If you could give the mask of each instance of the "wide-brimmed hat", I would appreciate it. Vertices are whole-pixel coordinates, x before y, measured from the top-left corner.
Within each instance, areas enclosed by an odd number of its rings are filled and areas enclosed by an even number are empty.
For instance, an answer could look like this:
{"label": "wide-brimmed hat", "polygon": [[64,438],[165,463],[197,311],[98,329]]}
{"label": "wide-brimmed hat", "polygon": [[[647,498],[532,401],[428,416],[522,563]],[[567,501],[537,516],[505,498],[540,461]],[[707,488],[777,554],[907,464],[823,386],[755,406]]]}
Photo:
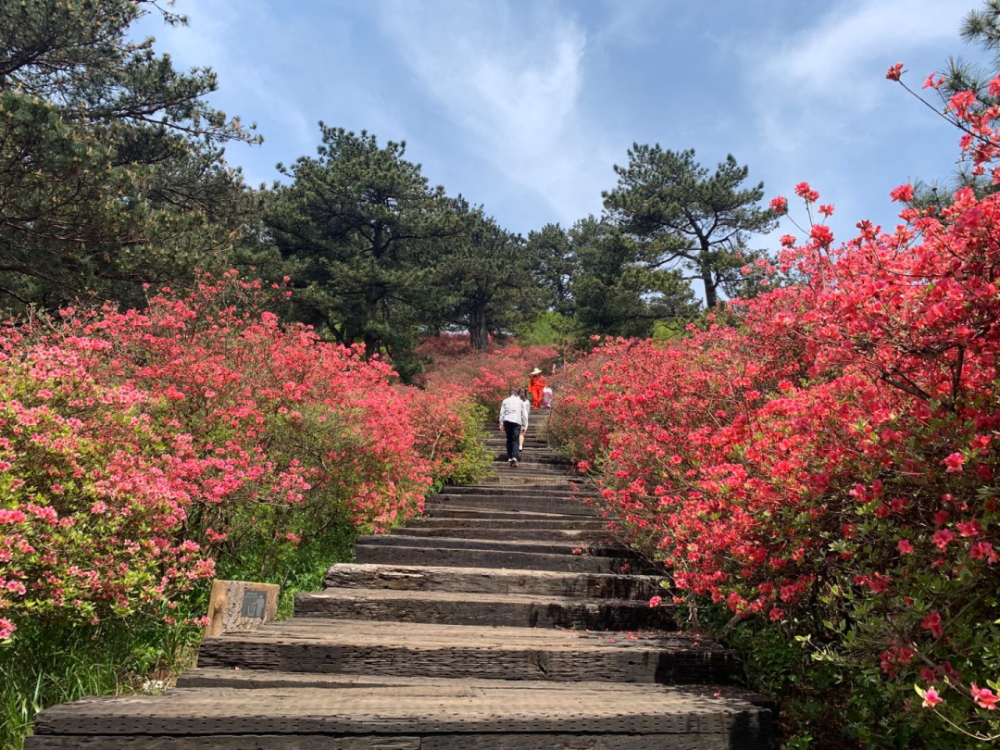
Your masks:
{"label": "wide-brimmed hat", "polygon": [[532,370],[530,374],[533,375],[538,375],[542,373],[543,372],[537,367]]}

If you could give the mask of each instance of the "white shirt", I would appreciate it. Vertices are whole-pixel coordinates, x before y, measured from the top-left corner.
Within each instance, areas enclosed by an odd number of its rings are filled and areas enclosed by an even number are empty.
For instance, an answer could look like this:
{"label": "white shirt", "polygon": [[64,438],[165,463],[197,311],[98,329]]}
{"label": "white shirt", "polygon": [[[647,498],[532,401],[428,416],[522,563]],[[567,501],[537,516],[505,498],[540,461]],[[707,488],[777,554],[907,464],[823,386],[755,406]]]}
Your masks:
{"label": "white shirt", "polygon": [[502,425],[505,422],[511,422],[520,424],[522,428],[526,427],[526,418],[521,399],[516,395],[511,395],[502,402],[501,407],[499,421]]}

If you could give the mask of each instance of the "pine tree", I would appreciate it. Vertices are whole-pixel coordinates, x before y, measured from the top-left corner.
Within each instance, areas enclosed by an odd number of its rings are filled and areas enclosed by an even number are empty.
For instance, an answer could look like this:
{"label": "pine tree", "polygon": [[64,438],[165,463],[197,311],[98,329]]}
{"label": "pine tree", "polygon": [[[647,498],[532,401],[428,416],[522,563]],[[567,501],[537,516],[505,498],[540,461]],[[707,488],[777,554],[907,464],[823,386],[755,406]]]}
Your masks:
{"label": "pine tree", "polygon": [[27,0],[5,3],[0,18],[0,292],[9,310],[31,303],[53,306],[87,293],[135,300],[141,292],[138,282],[174,281],[191,275],[194,266],[210,267],[234,242],[254,210],[254,200],[237,172],[223,162],[221,145],[234,140],[256,141],[249,129],[206,104],[203,97],[217,88],[215,76],[208,68],[178,73],[167,56],[154,53],[151,40],[132,42],[126,32],[136,20],[151,12],[161,13],[168,24],[184,24],[185,18],[163,11],[154,2],[123,0]]}
{"label": "pine tree", "polygon": [[745,263],[739,256],[746,251],[751,234],[769,232],[776,224],[775,214],[759,205],[764,197],[763,183],[742,188],[750,172],[730,155],[711,173],[696,161],[694,149],[676,152],[655,146],[634,144],[628,152],[628,165],[614,167],[618,177],[617,188],[603,193],[607,217],[627,236],[646,245],[647,265],[649,269],[682,268],[692,274],[688,279],[702,281],[706,307],[714,307],[719,302],[719,289],[737,282],[738,269]]}
{"label": "pine tree", "polygon": [[428,316],[413,311],[424,311],[435,302],[430,297],[437,260],[444,241],[462,230],[452,203],[441,187],[430,187],[419,165],[405,160],[405,143],[388,142],[380,147],[375,136],[363,131],[359,134],[320,124],[322,139],[316,157],[302,157],[289,167],[278,167],[292,182],[276,189],[265,219],[273,241],[294,270],[291,274],[301,288],[299,317],[324,329],[345,345],[363,340],[368,357],[385,349],[398,356],[409,343],[411,326]]}
{"label": "pine tree", "polygon": [[537,312],[540,300],[539,290],[530,272],[523,238],[502,228],[480,208],[469,211],[466,207],[463,211],[463,230],[440,256],[437,272],[437,283],[443,299],[448,300],[447,322],[468,329],[472,350],[486,351],[491,334],[498,335],[510,332]]}

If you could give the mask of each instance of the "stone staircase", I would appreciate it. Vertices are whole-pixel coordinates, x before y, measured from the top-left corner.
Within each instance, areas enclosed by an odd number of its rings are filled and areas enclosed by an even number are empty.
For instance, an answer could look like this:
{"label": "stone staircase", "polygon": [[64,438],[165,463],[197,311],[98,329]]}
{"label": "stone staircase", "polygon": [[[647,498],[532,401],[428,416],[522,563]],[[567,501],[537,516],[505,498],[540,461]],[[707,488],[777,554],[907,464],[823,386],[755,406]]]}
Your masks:
{"label": "stone staircase", "polygon": [[42,711],[28,750],[78,748],[185,750],[189,748],[337,750],[454,750],[498,748],[576,750],[771,748],[771,705],[731,685],[737,667],[732,653],[706,637],[678,632],[665,608],[649,608],[648,599],[661,590],[657,576],[643,575],[643,564],[604,536],[598,512],[579,498],[586,489],[542,437],[547,414],[534,412],[519,468],[507,467],[500,432],[487,431],[487,444],[498,456],[495,474],[478,486],[452,487],[428,500],[428,515],[388,535],[359,538],[355,563],[331,566],[322,592],[297,595],[294,619],[202,641],[197,668],[185,673],[165,695],[90,698]]}

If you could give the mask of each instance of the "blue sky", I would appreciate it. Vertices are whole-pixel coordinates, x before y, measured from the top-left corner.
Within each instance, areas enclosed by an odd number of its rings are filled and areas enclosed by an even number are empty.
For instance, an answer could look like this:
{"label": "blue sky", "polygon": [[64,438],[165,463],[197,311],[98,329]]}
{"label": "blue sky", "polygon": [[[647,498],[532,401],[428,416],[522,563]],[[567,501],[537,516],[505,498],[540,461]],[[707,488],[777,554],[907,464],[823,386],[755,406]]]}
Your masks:
{"label": "blue sky", "polygon": [[[738,0],[310,0],[177,0],[175,11],[189,15],[190,26],[174,29],[146,18],[136,32],[157,37],[157,49],[170,53],[180,66],[211,65],[221,82],[212,104],[259,126],[265,145],[232,147],[227,155],[254,184],[276,180],[275,164],[313,153],[318,141],[318,121],[408,142],[407,157],[422,164],[429,180],[484,206],[507,228],[523,233],[554,220],[566,224],[601,209],[600,191],[614,186],[613,163],[622,163],[633,140],[674,149],[695,148],[702,164],[713,165],[728,153],[749,166],[752,181],[764,180],[768,195],[791,195],[794,184],[805,179],[838,209],[831,223],[842,240],[862,217],[892,226],[895,213],[887,193],[902,181],[948,177],[955,169],[958,133],[883,77],[889,64],[905,62],[910,84],[917,89],[927,73],[943,68],[949,56],[978,57],[957,35],[961,18],[981,0],[771,0],[767,3]],[[757,244],[774,246],[777,236]]]}

